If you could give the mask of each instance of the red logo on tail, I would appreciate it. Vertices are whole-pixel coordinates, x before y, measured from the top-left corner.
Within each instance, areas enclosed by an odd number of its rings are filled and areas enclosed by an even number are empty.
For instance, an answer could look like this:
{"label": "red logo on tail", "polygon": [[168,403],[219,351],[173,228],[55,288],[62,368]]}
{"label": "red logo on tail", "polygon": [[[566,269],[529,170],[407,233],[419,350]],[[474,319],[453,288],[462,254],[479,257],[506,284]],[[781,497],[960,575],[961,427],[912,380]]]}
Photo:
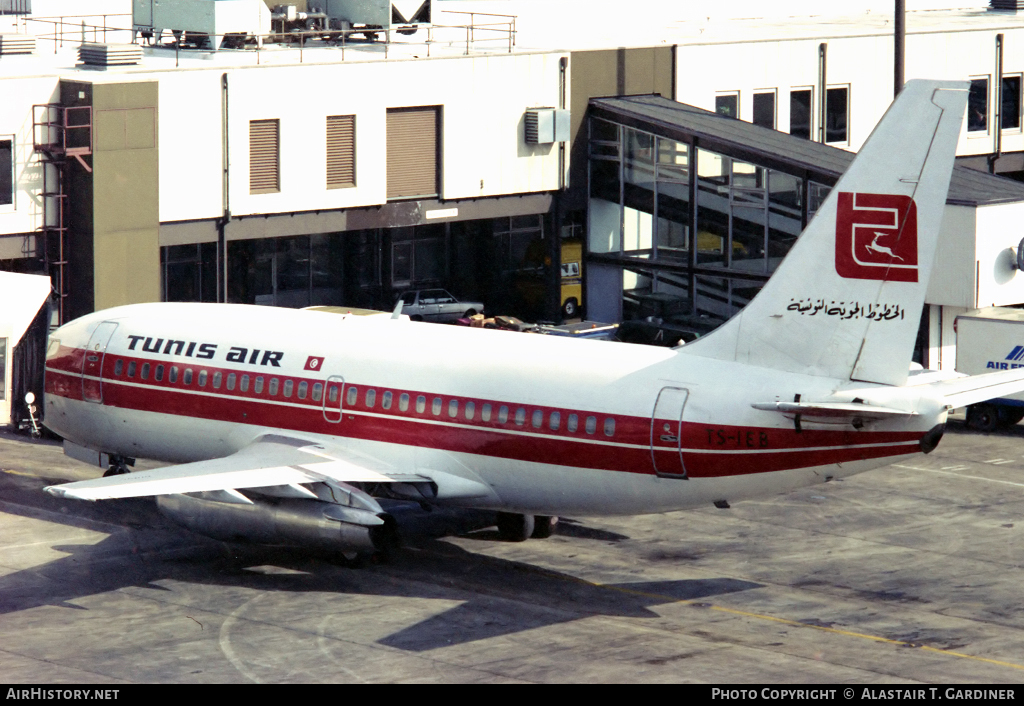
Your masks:
{"label": "red logo on tail", "polygon": [[908,282],[918,282],[917,218],[916,205],[911,197],[899,195],[839,192],[838,197],[835,267],[838,274],[845,278]]}

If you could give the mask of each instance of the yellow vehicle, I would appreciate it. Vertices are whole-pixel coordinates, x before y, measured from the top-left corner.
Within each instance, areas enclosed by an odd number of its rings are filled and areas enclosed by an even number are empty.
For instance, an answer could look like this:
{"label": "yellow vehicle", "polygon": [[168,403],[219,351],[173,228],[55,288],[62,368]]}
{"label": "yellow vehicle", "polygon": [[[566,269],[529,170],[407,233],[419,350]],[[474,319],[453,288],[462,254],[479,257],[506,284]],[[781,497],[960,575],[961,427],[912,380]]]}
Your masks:
{"label": "yellow vehicle", "polygon": [[581,240],[575,239],[568,239],[563,241],[561,249],[561,290],[560,294],[562,315],[567,319],[579,316],[580,304],[582,300],[582,265],[583,245]]}

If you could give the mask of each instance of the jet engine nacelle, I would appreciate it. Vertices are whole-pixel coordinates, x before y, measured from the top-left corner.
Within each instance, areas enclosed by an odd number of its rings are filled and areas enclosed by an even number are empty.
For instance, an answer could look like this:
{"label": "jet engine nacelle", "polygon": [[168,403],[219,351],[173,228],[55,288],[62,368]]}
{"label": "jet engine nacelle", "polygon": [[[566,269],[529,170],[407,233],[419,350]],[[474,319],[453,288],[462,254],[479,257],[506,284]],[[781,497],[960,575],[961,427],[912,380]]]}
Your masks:
{"label": "jet engine nacelle", "polygon": [[375,513],[316,500],[283,498],[259,498],[246,503],[224,502],[197,494],[177,495],[157,496],[158,508],[170,519],[194,532],[225,541],[241,541],[272,545],[290,545],[317,548],[340,552],[344,554],[382,552],[393,550],[398,542],[397,526],[394,519],[386,513]]}

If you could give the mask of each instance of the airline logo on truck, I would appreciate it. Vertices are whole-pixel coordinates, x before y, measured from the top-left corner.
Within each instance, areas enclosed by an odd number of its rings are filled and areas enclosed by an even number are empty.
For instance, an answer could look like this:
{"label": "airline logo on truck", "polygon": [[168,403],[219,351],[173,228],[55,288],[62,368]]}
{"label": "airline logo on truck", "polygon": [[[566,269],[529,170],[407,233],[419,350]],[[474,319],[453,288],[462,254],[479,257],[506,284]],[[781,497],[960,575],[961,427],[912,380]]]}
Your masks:
{"label": "airline logo on truck", "polygon": [[844,278],[907,282],[918,282],[917,216],[915,203],[911,197],[900,195],[839,192],[836,224],[836,249],[835,264],[837,273]]}
{"label": "airline logo on truck", "polygon": [[[986,365],[986,369],[1004,370],[1024,367],[1024,363],[1012,362],[1010,363],[998,361],[988,361]],[[1007,361],[1021,361],[1024,357],[1024,346],[1019,345],[1014,347],[1004,360]]]}

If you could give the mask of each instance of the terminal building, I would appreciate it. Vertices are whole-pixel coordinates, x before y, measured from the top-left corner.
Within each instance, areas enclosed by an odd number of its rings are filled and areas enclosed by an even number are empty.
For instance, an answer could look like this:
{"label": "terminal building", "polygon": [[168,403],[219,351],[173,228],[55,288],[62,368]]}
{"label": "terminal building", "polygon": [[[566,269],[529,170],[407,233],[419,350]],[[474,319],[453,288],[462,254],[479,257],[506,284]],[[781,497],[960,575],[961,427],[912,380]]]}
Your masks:
{"label": "terminal building", "polygon": [[[583,309],[587,318],[614,321],[630,317],[646,293],[686,299],[698,314],[724,319],[742,307],[767,279],[893,98],[895,45],[892,1],[856,0],[839,10],[797,0],[772,5],[739,2],[723,8],[649,2],[599,9],[594,3],[466,0],[300,0],[285,4],[265,0],[0,0],[0,269],[51,277],[53,324],[119,304],[148,301],[221,301],[292,307],[327,305],[389,309],[404,290],[438,287],[523,319],[556,320],[562,314],[561,261],[566,243],[583,243]],[[1024,304],[1024,277],[1013,266],[1024,206],[1024,17],[1014,3],[907,0],[904,76],[970,80],[971,92],[922,331],[919,360],[929,368],[953,367],[954,316],[977,306]]]}

